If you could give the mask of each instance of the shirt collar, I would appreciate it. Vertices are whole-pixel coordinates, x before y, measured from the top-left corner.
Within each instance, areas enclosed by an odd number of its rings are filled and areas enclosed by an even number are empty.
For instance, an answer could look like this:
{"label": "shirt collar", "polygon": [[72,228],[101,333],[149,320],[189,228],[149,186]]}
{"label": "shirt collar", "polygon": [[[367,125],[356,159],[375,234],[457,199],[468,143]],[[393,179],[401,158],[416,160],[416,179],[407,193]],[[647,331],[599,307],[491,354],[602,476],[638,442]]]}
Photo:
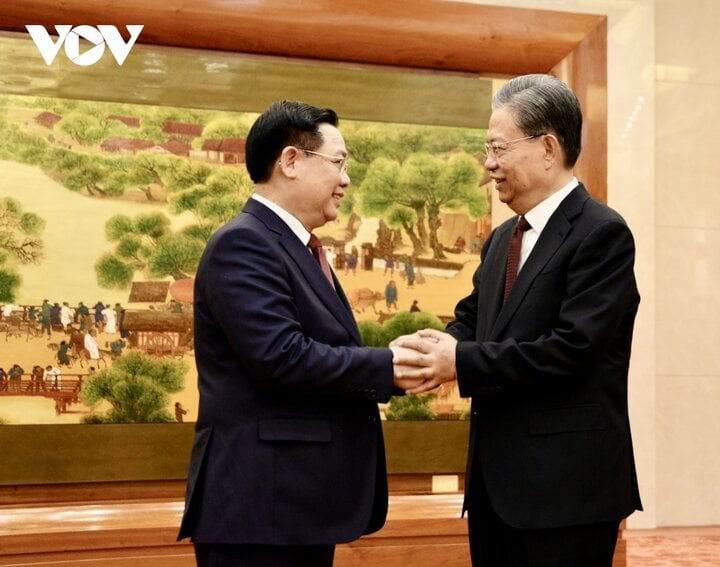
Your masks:
{"label": "shirt collar", "polygon": [[298,219],[279,205],[268,199],[256,193],[254,193],[251,197],[267,207],[282,219],[303,244],[306,247],[310,239],[310,233]]}
{"label": "shirt collar", "polygon": [[573,177],[570,182],[538,204],[524,215],[534,231],[541,233],[550,218],[560,204],[579,183],[577,179]]}

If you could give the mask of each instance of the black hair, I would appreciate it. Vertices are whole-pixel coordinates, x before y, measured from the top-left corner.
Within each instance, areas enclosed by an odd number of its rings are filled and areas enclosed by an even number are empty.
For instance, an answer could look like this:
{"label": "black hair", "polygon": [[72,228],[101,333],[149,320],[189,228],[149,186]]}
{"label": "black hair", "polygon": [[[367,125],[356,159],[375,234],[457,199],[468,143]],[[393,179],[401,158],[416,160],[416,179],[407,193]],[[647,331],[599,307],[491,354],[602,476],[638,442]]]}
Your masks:
{"label": "black hair", "polygon": [[308,104],[296,101],[283,101],[274,103],[260,115],[251,128],[246,141],[246,167],[253,182],[260,183],[269,180],[273,166],[286,146],[295,146],[300,149],[315,150],[323,144],[322,134],[317,129],[323,122],[337,127],[338,121],[337,113],[330,108],[317,108]]}

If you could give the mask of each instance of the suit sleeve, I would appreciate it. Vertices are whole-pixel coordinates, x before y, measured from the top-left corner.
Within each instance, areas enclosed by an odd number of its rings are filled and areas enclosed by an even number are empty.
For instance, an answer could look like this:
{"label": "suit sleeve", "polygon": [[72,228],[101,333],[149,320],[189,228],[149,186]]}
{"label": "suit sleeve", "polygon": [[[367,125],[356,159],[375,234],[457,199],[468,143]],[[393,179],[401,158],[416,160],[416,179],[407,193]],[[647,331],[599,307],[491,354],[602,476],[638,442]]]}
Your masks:
{"label": "suit sleeve", "polygon": [[205,299],[196,306],[196,318],[207,318],[207,324],[201,327],[216,330],[217,336],[210,340],[227,341],[226,349],[218,348],[219,358],[214,364],[222,366],[222,355],[238,359],[261,390],[276,390],[285,394],[295,391],[309,394],[386,401],[392,392],[392,352],[388,349],[353,346],[354,341],[348,332],[325,307],[300,274],[293,259],[282,253],[257,230],[238,229],[222,234],[209,252],[198,294]]}
{"label": "suit sleeve", "polygon": [[[610,343],[616,340],[619,349],[630,342],[632,323],[639,299],[633,271],[635,251],[632,234],[622,220],[613,219],[600,223],[585,236],[569,259],[566,269],[553,269],[538,277],[533,285],[545,287],[536,292],[536,302],[524,301],[515,313],[509,337],[503,340],[482,342],[464,341],[458,343],[456,351],[458,382],[461,395],[467,397],[499,388],[547,385],[566,380],[581,379],[584,372],[608,352]],[[621,365],[626,363],[622,356],[605,363]]]}

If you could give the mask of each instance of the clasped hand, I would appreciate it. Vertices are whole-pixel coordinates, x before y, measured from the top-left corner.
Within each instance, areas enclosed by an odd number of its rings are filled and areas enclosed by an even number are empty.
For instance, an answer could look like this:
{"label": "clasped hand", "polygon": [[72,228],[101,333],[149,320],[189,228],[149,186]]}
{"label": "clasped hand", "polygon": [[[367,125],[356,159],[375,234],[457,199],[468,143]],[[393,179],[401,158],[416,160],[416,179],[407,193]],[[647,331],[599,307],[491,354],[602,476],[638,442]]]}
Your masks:
{"label": "clasped hand", "polygon": [[454,337],[443,332],[431,329],[424,329],[413,334],[400,336],[389,344],[393,354],[394,378],[394,385],[406,391],[407,394],[418,394],[432,390],[444,383],[456,379],[455,352],[457,341]]}

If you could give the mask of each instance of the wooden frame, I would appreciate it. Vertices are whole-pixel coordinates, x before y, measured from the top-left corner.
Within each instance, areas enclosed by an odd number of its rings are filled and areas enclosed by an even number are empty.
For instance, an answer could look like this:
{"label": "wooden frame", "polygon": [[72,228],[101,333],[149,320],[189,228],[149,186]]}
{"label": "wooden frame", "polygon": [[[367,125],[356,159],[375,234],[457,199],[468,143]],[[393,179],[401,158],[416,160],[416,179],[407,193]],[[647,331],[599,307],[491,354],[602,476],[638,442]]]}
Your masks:
{"label": "wooden frame", "polygon": [[[421,69],[429,72],[470,73],[486,77],[550,71],[566,81],[576,92],[585,111],[584,149],[575,171],[597,199],[606,201],[607,163],[607,17],[432,0],[385,2],[381,0],[310,0],[301,6],[295,0],[260,0],[256,2],[229,2],[225,0],[167,0],[149,3],[144,0],[129,0],[119,3],[108,0],[66,0],[60,3],[43,0],[25,0],[5,5],[0,22],[0,31],[25,33],[25,24],[41,24],[52,29],[53,24],[113,24],[124,30],[124,25],[142,23],[145,27],[138,42],[152,45],[238,52],[250,54],[388,66],[400,69]],[[140,441],[157,433],[157,426],[132,425]],[[24,466],[5,476],[5,482],[22,482]],[[63,482],[56,469],[44,482]],[[17,455],[6,455],[2,463],[17,463]],[[128,473],[128,478],[137,479],[137,475]],[[0,92],[4,87],[0,76]]]}
{"label": "wooden frame", "polygon": [[293,0],[261,0],[254,2],[229,2],[222,0],[167,0],[155,3],[133,0],[119,3],[108,0],[67,0],[59,4],[42,0],[24,0],[4,7],[0,30],[25,32],[25,24],[41,24],[51,28],[56,24],[113,24],[123,29],[125,24],[142,23],[145,27],[138,41],[145,44],[217,50],[329,61],[364,63],[399,67],[503,76],[537,72],[552,72],[570,84],[580,99],[586,119],[582,154],[575,171],[596,198],[606,201],[607,162],[607,17],[603,16],[430,0],[388,2],[373,0],[358,3],[351,0],[311,0],[301,6]]}

